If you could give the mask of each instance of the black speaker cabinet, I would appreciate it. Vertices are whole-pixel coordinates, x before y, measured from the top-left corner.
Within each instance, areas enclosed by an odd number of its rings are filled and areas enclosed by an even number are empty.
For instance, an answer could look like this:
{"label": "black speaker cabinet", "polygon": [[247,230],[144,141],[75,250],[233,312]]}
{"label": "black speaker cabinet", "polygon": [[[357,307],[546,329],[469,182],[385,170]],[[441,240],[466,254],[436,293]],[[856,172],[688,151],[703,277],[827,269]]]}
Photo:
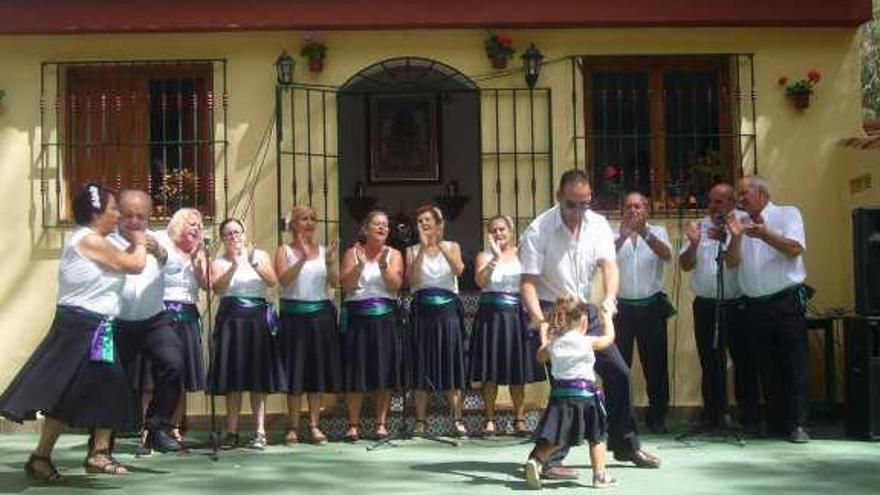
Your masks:
{"label": "black speaker cabinet", "polygon": [[880,207],[861,207],[853,210],[853,231],[855,298],[857,314],[880,316]]}
{"label": "black speaker cabinet", "polygon": [[864,439],[880,440],[880,317],[853,316],[846,318],[844,325],[845,335],[846,390],[845,404],[846,408],[846,432],[848,436]]}

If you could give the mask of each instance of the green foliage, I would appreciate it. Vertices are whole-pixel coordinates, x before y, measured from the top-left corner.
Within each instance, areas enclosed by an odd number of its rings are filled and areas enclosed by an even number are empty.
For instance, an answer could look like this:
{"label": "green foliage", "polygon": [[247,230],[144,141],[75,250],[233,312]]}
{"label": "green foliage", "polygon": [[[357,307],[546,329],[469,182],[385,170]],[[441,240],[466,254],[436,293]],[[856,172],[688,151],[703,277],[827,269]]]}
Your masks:
{"label": "green foliage", "polygon": [[877,19],[880,14],[880,0],[874,0],[874,20],[865,24],[862,28],[861,53],[862,65],[861,83],[862,87],[862,102],[864,118],[880,118],[880,23]]}

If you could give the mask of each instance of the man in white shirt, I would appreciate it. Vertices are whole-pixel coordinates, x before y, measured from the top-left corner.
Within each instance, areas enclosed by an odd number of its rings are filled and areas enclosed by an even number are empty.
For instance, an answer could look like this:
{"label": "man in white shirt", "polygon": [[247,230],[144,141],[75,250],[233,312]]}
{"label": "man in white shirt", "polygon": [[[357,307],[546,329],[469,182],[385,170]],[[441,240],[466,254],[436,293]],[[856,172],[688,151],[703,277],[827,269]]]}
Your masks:
{"label": "man in white shirt", "polygon": [[[615,299],[618,287],[618,270],[616,264],[612,229],[604,217],[589,210],[592,197],[588,176],[581,170],[569,170],[562,174],[556,196],[558,204],[535,218],[523,234],[519,246],[519,254],[523,269],[521,288],[522,300],[533,322],[540,323],[540,331],[546,332],[548,325],[545,319],[557,297],[570,293],[588,302],[591,294],[591,281],[596,270],[601,269],[603,276],[604,300],[601,306],[601,315],[594,305],[590,305],[591,331],[599,331],[599,318],[606,325],[613,325],[612,317],[616,309]],[[608,449],[614,451],[615,459],[634,462],[637,466],[654,468],[659,467],[660,459],[641,449],[634,415],[629,369],[616,347],[596,352],[595,370],[602,379],[609,416],[609,430]],[[550,467],[544,472],[549,477],[570,477],[577,472],[558,466],[569,450],[566,445],[552,455],[547,463]]]}
{"label": "man in white shirt", "polygon": [[147,432],[146,445],[162,452],[177,451],[182,447],[170,434],[172,416],[182,393],[183,346],[179,338],[170,326],[174,316],[164,308],[164,290],[163,269],[173,269],[167,265],[167,248],[162,246],[159,235],[146,229],[151,209],[151,199],[144,191],[124,190],[119,195],[119,206],[120,216],[116,233],[111,235],[111,239],[122,247],[127,246],[129,233],[135,231],[146,232],[148,253],[146,266],[139,275],[127,275],[123,291],[117,338],[120,358],[124,366],[130,367],[138,353],[151,360],[154,383],[153,397],[146,412],[144,426]]}
{"label": "man in white shirt", "polygon": [[[709,189],[708,215],[696,222],[688,222],[684,228],[685,240],[679,255],[681,270],[692,273],[691,284],[695,297],[693,304],[694,334],[702,370],[701,388],[703,401],[702,427],[709,430],[724,426],[727,403],[726,353],[729,351],[734,367],[734,388],[742,426],[746,432],[757,433],[759,420],[757,369],[745,323],[745,305],[738,282],[736,269],[727,267],[726,260],[722,258],[722,290],[718,291],[718,255],[725,254],[731,238],[725,224],[730,215],[747,216],[744,212],[735,209],[735,190],[730,184],[720,183]],[[716,302],[718,306],[719,318],[716,338]]]}
{"label": "man in white shirt", "polygon": [[803,256],[806,246],[803,221],[799,210],[792,206],[778,206],[771,202],[768,183],[762,176],[754,175],[740,180],[739,199],[749,218],[742,221],[733,215],[728,222],[732,237],[729,255],[732,265],[738,266],[738,281],[746,300],[746,321],[754,351],[757,358],[769,434],[785,435],[792,443],[805,443],[809,441],[806,425],[808,411],[807,378],[808,361],[805,317],[806,295],[805,281],[806,273]]}
{"label": "man in white shirt", "polygon": [[663,290],[664,280],[664,265],[671,260],[671,246],[665,226],[648,224],[648,202],[645,196],[636,191],[625,195],[624,211],[615,245],[620,275],[620,286],[618,294],[618,312],[615,317],[616,343],[627,366],[631,367],[634,343],[638,344],[639,354],[645,379],[649,404],[646,414],[646,423],[649,430],[655,433],[666,433],[665,419],[669,402],[669,387],[667,347],[667,319],[675,312]]}

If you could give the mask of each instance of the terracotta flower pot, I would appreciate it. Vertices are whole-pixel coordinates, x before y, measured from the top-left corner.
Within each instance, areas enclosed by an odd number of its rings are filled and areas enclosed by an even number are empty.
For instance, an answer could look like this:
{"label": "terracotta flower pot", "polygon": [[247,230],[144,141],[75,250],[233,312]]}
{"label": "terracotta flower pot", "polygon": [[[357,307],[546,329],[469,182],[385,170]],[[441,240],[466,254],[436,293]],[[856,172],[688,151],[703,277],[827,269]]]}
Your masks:
{"label": "terracotta flower pot", "polygon": [[789,95],[789,99],[790,99],[795,109],[799,111],[802,111],[808,108],[810,104],[811,93],[805,92],[800,93],[796,93]]}
{"label": "terracotta flower pot", "polygon": [[505,55],[494,55],[490,57],[491,63],[493,69],[507,69],[508,59]]}
{"label": "terracotta flower pot", "polygon": [[324,65],[323,59],[317,58],[309,58],[308,61],[309,70],[314,73],[322,72]]}

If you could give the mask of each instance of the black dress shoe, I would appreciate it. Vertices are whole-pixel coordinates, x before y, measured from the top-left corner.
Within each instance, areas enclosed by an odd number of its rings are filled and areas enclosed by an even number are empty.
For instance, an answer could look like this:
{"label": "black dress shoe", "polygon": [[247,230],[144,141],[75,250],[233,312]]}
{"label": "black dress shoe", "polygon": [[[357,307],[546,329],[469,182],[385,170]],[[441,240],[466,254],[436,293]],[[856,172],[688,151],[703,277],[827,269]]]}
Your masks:
{"label": "black dress shoe", "polygon": [[148,435],[147,440],[147,444],[153,449],[163,453],[172,452],[177,452],[181,450],[181,444],[168,433],[160,429],[155,430],[151,430]]}
{"label": "black dress shoe", "polygon": [[628,453],[624,453],[615,451],[614,456],[615,460],[623,462],[633,462],[637,467],[654,469],[660,467],[660,458],[641,449]]}
{"label": "black dress shoe", "polygon": [[810,439],[808,434],[804,428],[800,426],[798,426],[790,433],[789,437],[789,441],[792,443],[800,444],[809,442]]}

